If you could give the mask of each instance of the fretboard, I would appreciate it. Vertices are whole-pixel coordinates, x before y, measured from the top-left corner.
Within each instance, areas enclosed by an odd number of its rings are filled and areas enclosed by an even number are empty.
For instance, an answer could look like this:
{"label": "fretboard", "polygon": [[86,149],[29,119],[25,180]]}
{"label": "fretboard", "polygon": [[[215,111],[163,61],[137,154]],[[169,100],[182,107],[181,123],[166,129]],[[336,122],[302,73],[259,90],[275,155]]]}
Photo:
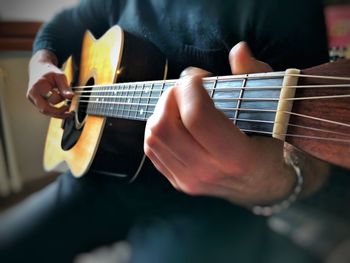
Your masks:
{"label": "fretboard", "polygon": [[[271,135],[273,128],[277,107],[284,75],[284,71],[275,73],[270,73],[246,75],[235,76],[213,77],[203,79],[203,85],[214,102],[215,106],[222,111],[242,130],[249,133],[255,133]],[[87,108],[87,114],[108,117],[128,119],[146,121],[153,113],[158,100],[163,93],[169,88],[175,85],[176,80],[166,80],[164,81],[149,81],[143,82],[121,83],[109,85],[99,85],[88,87],[79,87],[80,92],[80,98],[79,109]]]}

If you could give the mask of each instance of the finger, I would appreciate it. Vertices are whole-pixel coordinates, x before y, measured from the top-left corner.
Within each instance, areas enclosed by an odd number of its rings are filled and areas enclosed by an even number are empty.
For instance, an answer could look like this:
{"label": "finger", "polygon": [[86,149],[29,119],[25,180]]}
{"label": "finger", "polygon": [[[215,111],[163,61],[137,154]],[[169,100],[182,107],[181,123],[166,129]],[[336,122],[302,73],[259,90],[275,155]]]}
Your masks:
{"label": "finger", "polygon": [[48,116],[59,118],[65,118],[69,116],[71,114],[67,111],[69,110],[69,106],[65,105],[58,107],[51,106],[44,98],[40,97],[37,97],[33,99],[35,103],[35,104],[40,112]]}
{"label": "finger", "polygon": [[179,188],[173,175],[170,171],[166,166],[166,165],[162,163],[152,149],[146,144],[144,144],[144,151],[146,155],[151,161],[158,171],[162,173],[169,181],[174,187],[174,188],[179,190]]}
{"label": "finger", "polygon": [[63,98],[59,92],[55,89],[53,89],[52,92],[51,96],[46,100],[52,105],[55,105],[65,100],[65,98]]}
{"label": "finger", "polygon": [[41,79],[28,89],[27,93],[27,97],[37,108],[37,102],[39,98],[43,98],[46,100],[48,99],[47,94],[52,93],[52,86],[50,82],[43,78]]}
{"label": "finger", "polygon": [[[204,172],[208,172],[204,167],[202,170],[203,172],[194,170],[188,167],[184,167],[182,163],[177,160],[172,154],[167,147],[164,147],[164,144],[159,143],[156,151],[154,151],[146,145],[145,148],[146,155],[147,155],[155,166],[169,181],[173,185],[175,189],[179,190],[191,195],[204,195],[211,196],[220,197],[224,198],[230,196],[235,196],[239,194],[239,191],[237,194],[233,193],[234,189],[230,188],[228,184],[223,182],[208,182],[203,179]],[[205,163],[202,164],[205,166]]]}
{"label": "finger", "polygon": [[246,157],[245,152],[249,153],[249,138],[244,134],[220,111],[216,109],[206,90],[202,86],[202,82],[200,77],[195,75],[182,78],[180,87],[176,91],[175,96],[183,124],[188,131],[197,141],[214,159],[221,160],[229,165],[230,169],[233,169],[232,165],[237,164],[237,167],[233,167],[238,169],[239,158],[235,160],[228,160],[228,156],[232,156],[232,151],[236,151],[239,150],[242,154],[238,155]]}
{"label": "finger", "polygon": [[153,145],[153,139],[162,142],[174,156],[176,158],[186,166],[192,166],[195,164],[200,163],[205,159],[209,158],[203,147],[201,147],[184,126],[180,117],[180,113],[176,101],[174,93],[175,93],[177,87],[173,87],[168,90],[161,98],[158,102],[153,115],[148,120],[146,125],[145,144]]}
{"label": "finger", "polygon": [[210,76],[212,76],[212,73],[203,69],[196,67],[188,67],[180,73],[180,78],[190,75],[198,75],[202,77],[202,78]]}
{"label": "finger", "polygon": [[229,59],[231,70],[233,74],[247,74],[252,73],[271,72],[272,68],[267,64],[254,58],[254,57],[250,49],[247,44],[247,43],[242,41],[235,45],[231,50],[229,55]]}
{"label": "finger", "polygon": [[74,97],[74,92],[73,92],[68,84],[68,82],[66,76],[62,73],[58,74],[56,74],[55,73],[54,78],[56,85],[62,96],[63,97],[67,99],[72,99],[73,95]]}
{"label": "finger", "polygon": [[145,153],[151,160],[157,168],[171,183],[176,189],[180,190],[189,194],[204,194],[207,192],[206,188],[203,183],[194,176],[189,175],[189,167],[187,167],[173,155],[173,153],[159,140],[153,142],[151,145],[147,144],[145,146]]}
{"label": "finger", "polygon": [[29,89],[28,93],[29,93],[31,97],[40,97],[38,96],[45,98],[47,93],[52,92],[53,87],[51,83],[48,80],[44,79],[40,79],[38,82],[33,85],[31,89]]}

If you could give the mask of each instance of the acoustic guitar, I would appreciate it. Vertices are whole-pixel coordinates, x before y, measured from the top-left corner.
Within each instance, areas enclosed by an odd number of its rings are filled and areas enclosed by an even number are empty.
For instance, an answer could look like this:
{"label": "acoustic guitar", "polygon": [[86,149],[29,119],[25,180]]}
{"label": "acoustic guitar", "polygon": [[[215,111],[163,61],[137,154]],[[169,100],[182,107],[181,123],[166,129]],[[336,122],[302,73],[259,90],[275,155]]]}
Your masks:
{"label": "acoustic guitar", "polygon": [[[167,60],[154,45],[122,30],[119,26],[114,26],[97,40],[87,31],[83,40],[79,72],[76,78],[75,96],[70,102],[71,117],[65,120],[52,118],[49,125],[44,154],[44,166],[46,170],[52,170],[63,164],[67,165],[76,177],[82,176],[88,171],[113,175],[127,181],[132,181],[139,173],[145,160],[143,145],[145,122],[151,115],[159,98],[165,90],[174,85],[177,80],[166,80],[167,70]],[[204,78],[202,83],[218,109],[224,112],[240,129],[248,134],[268,136],[285,141],[314,156],[330,163],[350,169],[350,60],[344,60],[303,70],[291,69],[281,72],[213,77]],[[69,82],[74,80],[74,71],[73,59],[69,57],[64,70]]]}

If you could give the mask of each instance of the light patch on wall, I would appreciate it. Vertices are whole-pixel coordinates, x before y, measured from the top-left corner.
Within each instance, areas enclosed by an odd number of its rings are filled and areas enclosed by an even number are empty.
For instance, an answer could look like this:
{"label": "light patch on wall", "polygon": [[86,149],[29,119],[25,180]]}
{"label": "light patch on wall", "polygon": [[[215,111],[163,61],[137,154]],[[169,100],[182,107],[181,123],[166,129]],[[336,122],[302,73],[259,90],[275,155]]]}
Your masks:
{"label": "light patch on wall", "polygon": [[46,21],[50,19],[55,13],[64,8],[76,4],[79,0],[62,0],[58,1],[50,0],[0,0],[0,20],[3,21]]}

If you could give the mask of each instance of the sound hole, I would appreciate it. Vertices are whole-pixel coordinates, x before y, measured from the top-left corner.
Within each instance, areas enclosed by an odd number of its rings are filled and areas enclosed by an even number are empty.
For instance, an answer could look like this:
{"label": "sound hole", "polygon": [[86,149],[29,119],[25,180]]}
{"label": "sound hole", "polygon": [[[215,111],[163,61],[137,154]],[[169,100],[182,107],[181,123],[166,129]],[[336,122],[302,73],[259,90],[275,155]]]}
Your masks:
{"label": "sound hole", "polygon": [[86,84],[86,88],[76,90],[76,95],[78,99],[77,99],[76,103],[73,107],[74,114],[69,117],[63,121],[62,129],[64,129],[61,144],[61,148],[64,150],[70,150],[78,141],[81,135],[87,114],[87,110],[89,98],[91,94],[92,86],[94,83],[94,79],[90,78]]}

